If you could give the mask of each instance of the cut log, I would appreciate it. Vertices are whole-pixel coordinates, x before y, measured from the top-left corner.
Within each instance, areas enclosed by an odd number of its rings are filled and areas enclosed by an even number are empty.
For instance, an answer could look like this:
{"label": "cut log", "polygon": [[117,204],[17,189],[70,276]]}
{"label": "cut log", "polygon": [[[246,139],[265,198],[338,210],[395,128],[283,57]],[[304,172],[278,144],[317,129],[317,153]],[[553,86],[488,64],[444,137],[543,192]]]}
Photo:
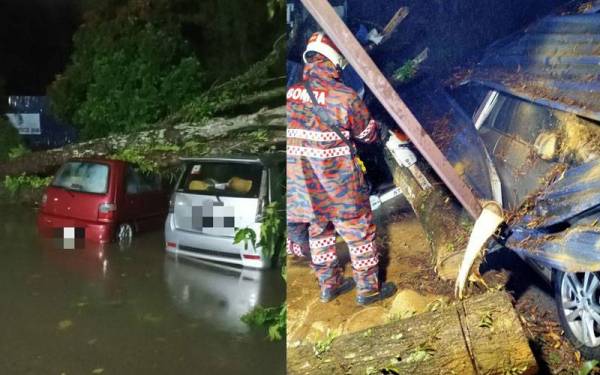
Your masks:
{"label": "cut log", "polygon": [[[75,157],[105,157],[132,146],[146,146],[150,151],[153,145],[162,144],[183,145],[187,142],[198,142],[207,144],[207,152],[202,155],[217,154],[238,153],[257,148],[257,140],[243,136],[253,131],[262,130],[268,132],[263,148],[267,149],[271,147],[282,148],[285,143],[285,136],[283,132],[286,126],[285,117],[285,106],[272,109],[265,109],[253,114],[227,118],[213,118],[201,123],[187,123],[179,124],[166,128],[158,128],[127,135],[115,135],[77,144],[69,145],[59,149],[30,153],[12,161],[0,164],[0,176],[25,174],[50,175],[61,165],[68,160]],[[155,160],[164,167],[177,162],[178,154],[173,152],[159,151],[154,155],[148,155],[151,160]]]}
{"label": "cut log", "polygon": [[302,345],[288,349],[287,365],[289,374],[377,374],[381,373],[416,374],[534,374],[538,370],[536,362],[510,298],[505,292],[494,291],[455,304],[449,307],[355,333],[337,337],[330,342],[319,345]]}
{"label": "cut log", "polygon": [[452,280],[456,278],[464,250],[470,234],[469,230],[472,223],[470,218],[435,174],[424,162],[418,162],[418,167],[432,186],[432,189],[423,189],[409,169],[398,165],[386,149],[386,159],[394,178],[394,183],[399,187],[414,211],[425,232],[432,251],[432,262],[439,277],[445,280]]}

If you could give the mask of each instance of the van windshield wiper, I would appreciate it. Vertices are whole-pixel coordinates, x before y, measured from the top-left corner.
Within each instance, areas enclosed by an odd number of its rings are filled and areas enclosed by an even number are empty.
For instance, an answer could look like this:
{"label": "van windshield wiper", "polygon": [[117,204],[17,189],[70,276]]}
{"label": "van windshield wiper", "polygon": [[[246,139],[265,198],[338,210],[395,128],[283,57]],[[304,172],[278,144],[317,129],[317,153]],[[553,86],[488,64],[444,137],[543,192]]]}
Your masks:
{"label": "van windshield wiper", "polygon": [[228,183],[217,183],[217,182],[213,180],[214,181],[213,185],[213,189],[215,194],[215,197],[219,203],[223,203],[222,202],[219,196],[220,194],[218,193],[223,192],[227,189],[228,185]]}

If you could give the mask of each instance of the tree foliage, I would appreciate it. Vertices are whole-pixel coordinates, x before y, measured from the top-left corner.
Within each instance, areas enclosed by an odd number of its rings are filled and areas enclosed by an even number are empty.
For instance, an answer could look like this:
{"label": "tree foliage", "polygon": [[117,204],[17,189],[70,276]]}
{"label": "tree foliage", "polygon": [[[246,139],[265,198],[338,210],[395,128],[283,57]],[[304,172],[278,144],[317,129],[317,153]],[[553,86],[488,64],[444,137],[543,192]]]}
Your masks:
{"label": "tree foliage", "polygon": [[[187,105],[198,118],[213,114],[214,102],[200,95],[210,87],[215,88],[233,76],[243,72],[271,49],[276,37],[283,33],[282,8],[278,1],[250,0],[212,0],[201,2],[190,0],[130,0],[125,2],[112,0],[83,1],[84,22],[74,36],[74,49],[69,66],[50,87],[48,92],[55,113],[64,120],[79,128],[84,138],[100,137],[112,132],[130,132],[168,117]],[[231,90],[222,90],[228,94],[218,96],[219,100],[228,100]],[[271,32],[279,29],[279,34]]]}
{"label": "tree foliage", "polygon": [[13,150],[21,146],[21,139],[19,135],[17,130],[5,119],[4,115],[0,115],[0,161],[4,161],[9,159],[9,156]]}
{"label": "tree foliage", "polygon": [[8,192],[11,197],[15,197],[20,190],[27,189],[38,189],[38,190],[47,186],[51,183],[53,177],[49,177],[29,176],[24,173],[18,176],[5,176],[3,183],[3,186]]}
{"label": "tree foliage", "polygon": [[267,5],[269,16],[269,18],[274,18],[278,12],[285,8],[286,3],[285,0],[269,0],[267,1]]}
{"label": "tree foliage", "polygon": [[[266,90],[272,87],[273,83],[277,86],[278,80],[271,80],[284,73],[285,59],[285,40],[282,36],[273,44],[273,50],[263,59],[253,64],[243,73],[221,84],[212,86],[201,95],[185,104],[177,113],[173,115],[172,121],[177,121],[196,122],[211,116],[218,115],[234,106],[258,91]],[[284,95],[281,95],[281,101],[280,105],[284,105]]]}
{"label": "tree foliage", "polygon": [[[283,212],[280,208],[279,203],[273,203],[266,207],[260,233],[260,240],[258,244],[256,242],[256,234],[252,229],[248,228],[238,229],[235,236],[234,244],[244,241],[246,249],[249,243],[255,248],[258,246],[261,250],[264,257],[273,259],[282,263],[282,278],[287,281],[285,260],[286,256],[285,246],[286,240],[286,227]],[[268,337],[274,341],[281,340],[285,335],[287,320],[287,305],[284,301],[281,305],[274,307],[269,307],[257,306],[253,309],[241,317],[241,320],[248,325],[258,327],[267,327],[268,331]]]}
{"label": "tree foliage", "polygon": [[285,336],[287,317],[287,306],[285,302],[279,306],[275,307],[269,307],[257,306],[249,312],[241,317],[242,322],[254,327],[267,327],[269,340],[276,341],[282,340]]}
{"label": "tree foliage", "polygon": [[137,19],[128,20],[116,19],[93,26],[83,26],[74,37],[75,49],[71,64],[63,75],[58,76],[49,91],[55,113],[80,129],[84,137],[89,138],[104,136],[111,132],[130,132],[139,129],[142,125],[152,123],[179,109],[182,104],[199,94],[205,82],[202,67],[189,45],[175,29],[166,25],[157,25]]}
{"label": "tree foliage", "polygon": [[22,147],[21,138],[16,128],[15,128],[9,123],[4,114],[6,110],[7,102],[7,98],[4,92],[4,86],[3,81],[0,77],[0,161],[4,161],[9,159],[9,157],[14,150]]}

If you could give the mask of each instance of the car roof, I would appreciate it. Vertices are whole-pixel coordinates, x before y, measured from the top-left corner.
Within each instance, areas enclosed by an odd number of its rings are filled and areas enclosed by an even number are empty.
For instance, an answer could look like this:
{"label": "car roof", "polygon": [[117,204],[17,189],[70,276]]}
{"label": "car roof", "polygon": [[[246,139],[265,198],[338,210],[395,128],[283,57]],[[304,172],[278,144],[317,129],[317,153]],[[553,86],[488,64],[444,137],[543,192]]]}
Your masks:
{"label": "car roof", "polygon": [[499,41],[490,46],[483,58],[477,65],[467,80],[481,84],[491,89],[509,94],[542,106],[573,113],[600,122],[600,90],[598,86],[598,64],[600,60],[600,53],[597,47],[600,36],[600,13],[592,13],[551,16],[541,19],[523,31]]}
{"label": "car roof", "polygon": [[285,156],[285,152],[277,152],[273,153],[258,155],[219,155],[199,157],[184,157],[180,158],[181,161],[186,162],[227,162],[250,163],[254,162],[261,163],[265,165],[269,165],[274,163],[280,160],[283,160]]}
{"label": "car roof", "polygon": [[121,160],[114,159],[100,158],[72,158],[67,161],[68,162],[79,162],[98,163],[102,163],[112,165],[121,165],[128,164],[128,162]]}

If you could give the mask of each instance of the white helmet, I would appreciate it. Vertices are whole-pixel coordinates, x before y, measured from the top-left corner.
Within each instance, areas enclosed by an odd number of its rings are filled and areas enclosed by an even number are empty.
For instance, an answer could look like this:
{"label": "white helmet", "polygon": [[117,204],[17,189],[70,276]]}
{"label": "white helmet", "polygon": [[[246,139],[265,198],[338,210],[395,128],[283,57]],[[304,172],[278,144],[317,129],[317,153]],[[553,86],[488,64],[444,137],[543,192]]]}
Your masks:
{"label": "white helmet", "polygon": [[303,55],[304,63],[308,63],[307,58],[309,53],[319,53],[327,58],[335,65],[342,69],[346,68],[347,62],[337,47],[329,37],[322,32],[316,32],[311,35],[308,41],[306,49]]}

